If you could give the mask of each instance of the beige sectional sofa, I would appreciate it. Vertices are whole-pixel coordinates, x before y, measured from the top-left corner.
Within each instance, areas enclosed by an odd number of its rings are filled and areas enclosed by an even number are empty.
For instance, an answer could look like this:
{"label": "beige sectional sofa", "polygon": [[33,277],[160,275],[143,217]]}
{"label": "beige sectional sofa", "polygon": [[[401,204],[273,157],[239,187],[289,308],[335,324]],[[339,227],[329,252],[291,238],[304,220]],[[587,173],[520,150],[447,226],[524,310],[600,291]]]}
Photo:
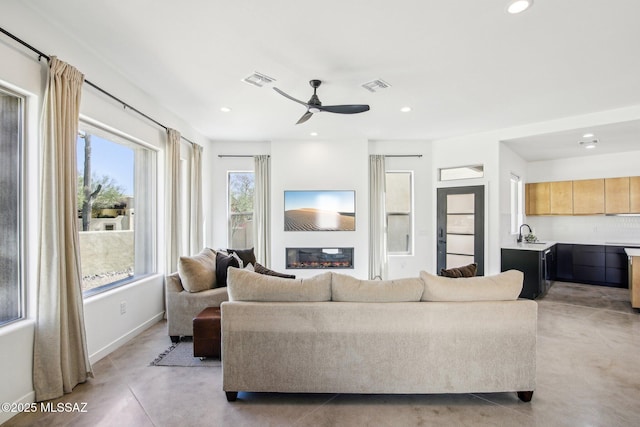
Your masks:
{"label": "beige sectional sofa", "polygon": [[522,286],[523,274],[518,271],[509,271],[495,276],[454,279],[441,277],[422,272],[419,278],[384,281],[359,280],[343,274],[324,273],[308,279],[282,279],[263,276],[247,271],[230,268],[227,283],[230,300],[222,303],[223,388],[229,401],[236,400],[238,392],[352,393],[416,394],[435,393],[516,392],[522,401],[529,401],[535,388],[537,305],[535,301],[517,299]]}

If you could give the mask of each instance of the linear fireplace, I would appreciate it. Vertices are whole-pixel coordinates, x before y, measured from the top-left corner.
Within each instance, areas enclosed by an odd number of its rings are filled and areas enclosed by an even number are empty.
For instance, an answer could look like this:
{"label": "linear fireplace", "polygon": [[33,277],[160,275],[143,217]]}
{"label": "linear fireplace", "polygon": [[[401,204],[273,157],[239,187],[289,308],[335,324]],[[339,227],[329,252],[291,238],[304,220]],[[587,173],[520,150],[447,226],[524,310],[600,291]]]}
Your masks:
{"label": "linear fireplace", "polygon": [[287,269],[354,269],[353,258],[354,248],[286,248],[286,255]]}

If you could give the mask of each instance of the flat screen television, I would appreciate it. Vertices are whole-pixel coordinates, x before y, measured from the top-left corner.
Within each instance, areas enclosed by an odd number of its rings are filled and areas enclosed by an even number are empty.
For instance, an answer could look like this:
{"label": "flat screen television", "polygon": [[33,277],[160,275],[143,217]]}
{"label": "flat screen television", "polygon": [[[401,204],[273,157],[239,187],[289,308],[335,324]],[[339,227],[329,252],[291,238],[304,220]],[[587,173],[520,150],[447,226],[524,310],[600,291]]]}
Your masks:
{"label": "flat screen television", "polygon": [[355,231],[355,190],[317,190],[299,191],[284,191],[284,231]]}

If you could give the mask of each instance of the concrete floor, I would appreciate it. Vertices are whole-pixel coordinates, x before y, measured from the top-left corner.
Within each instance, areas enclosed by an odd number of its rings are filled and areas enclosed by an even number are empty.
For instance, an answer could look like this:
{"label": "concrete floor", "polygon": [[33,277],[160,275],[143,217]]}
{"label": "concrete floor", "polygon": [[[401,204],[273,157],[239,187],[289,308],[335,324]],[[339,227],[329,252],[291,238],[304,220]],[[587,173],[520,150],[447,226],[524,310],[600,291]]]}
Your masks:
{"label": "concrete floor", "polygon": [[556,282],[546,296],[539,300],[537,386],[531,403],[520,402],[514,393],[446,395],[353,395],[331,394],[302,395],[290,394],[240,393],[238,402],[228,403],[221,388],[221,368],[150,367],[149,363],[170,345],[164,322],[158,323],[127,344],[94,365],[95,378],[77,387],[74,392],[52,402],[87,403],[86,413],[50,413],[20,414],[3,425],[10,426],[331,426],[635,426],[640,424],[640,313],[629,306],[629,290]]}

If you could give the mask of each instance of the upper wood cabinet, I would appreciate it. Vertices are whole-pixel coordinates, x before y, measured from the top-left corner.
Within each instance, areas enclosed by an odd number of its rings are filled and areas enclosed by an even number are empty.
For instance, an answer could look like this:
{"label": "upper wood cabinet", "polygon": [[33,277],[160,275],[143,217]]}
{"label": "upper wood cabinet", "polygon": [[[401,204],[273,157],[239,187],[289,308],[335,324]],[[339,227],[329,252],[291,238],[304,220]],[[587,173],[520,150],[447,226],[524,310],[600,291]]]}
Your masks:
{"label": "upper wood cabinet", "polygon": [[550,215],[550,185],[547,181],[543,183],[532,183],[526,185],[526,193],[527,203],[525,204],[527,209],[526,212],[529,215]]}
{"label": "upper wood cabinet", "polygon": [[630,177],[630,213],[640,213],[640,177],[636,176],[637,177]]}
{"label": "upper wood cabinet", "polygon": [[550,214],[555,215],[573,215],[573,181],[562,181],[560,182],[550,182]]}
{"label": "upper wood cabinet", "polygon": [[623,177],[621,178],[609,178],[605,179],[605,213],[610,214],[622,214],[630,212],[630,177]]}
{"label": "upper wood cabinet", "polygon": [[605,211],[604,179],[591,179],[585,180],[573,181],[573,214],[576,215],[603,214]]}

